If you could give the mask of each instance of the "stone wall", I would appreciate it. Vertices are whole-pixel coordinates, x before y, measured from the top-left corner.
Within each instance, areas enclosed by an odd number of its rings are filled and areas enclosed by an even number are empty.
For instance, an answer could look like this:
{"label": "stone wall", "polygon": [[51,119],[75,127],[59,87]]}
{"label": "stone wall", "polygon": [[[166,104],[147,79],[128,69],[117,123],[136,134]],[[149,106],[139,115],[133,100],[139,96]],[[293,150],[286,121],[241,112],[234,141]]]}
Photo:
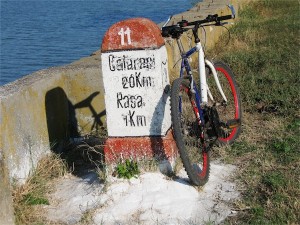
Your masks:
{"label": "stone wall", "polygon": [[[105,125],[105,111],[103,86],[101,74],[100,52],[88,57],[66,66],[51,68],[39,71],[16,81],[0,87],[0,187],[1,191],[0,202],[0,220],[5,224],[13,224],[11,189],[10,184],[13,180],[18,183],[23,183],[37,164],[38,160],[52,150],[59,152],[65,141],[72,137],[76,137],[96,131]],[[190,21],[202,19],[209,14],[227,15],[229,11],[225,5],[230,2],[237,6],[236,0],[205,0],[191,10],[173,17],[169,24],[175,23],[183,18]],[[177,76],[179,67],[176,63],[180,57],[178,49],[173,40],[165,39],[168,52],[170,80]],[[217,28],[206,28],[206,46],[211,48],[225,29]],[[184,46],[188,47],[193,43],[187,34],[183,39]]]}

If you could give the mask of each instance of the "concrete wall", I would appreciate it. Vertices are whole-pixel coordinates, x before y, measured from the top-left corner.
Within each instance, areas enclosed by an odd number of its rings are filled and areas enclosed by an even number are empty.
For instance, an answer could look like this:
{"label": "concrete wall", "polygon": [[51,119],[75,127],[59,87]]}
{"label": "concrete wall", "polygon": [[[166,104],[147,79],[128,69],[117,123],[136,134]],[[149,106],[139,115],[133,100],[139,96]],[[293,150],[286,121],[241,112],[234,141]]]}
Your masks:
{"label": "concrete wall", "polygon": [[105,121],[105,110],[103,98],[103,87],[100,74],[99,60],[98,61],[96,56],[90,58],[87,64],[83,58],[82,63],[77,63],[64,67],[54,68],[40,71],[10,84],[0,87],[0,200],[0,224],[13,224],[13,214],[11,192],[11,182],[22,184],[26,179],[30,173],[36,166],[39,159],[52,150],[59,151],[67,139],[72,136],[74,137],[95,131],[101,127]]}
{"label": "concrete wall", "polygon": [[93,63],[83,66],[79,63],[64,67],[54,68],[43,70],[0,88],[1,108],[1,115],[0,119],[1,131],[1,137],[0,148],[10,177],[21,183],[26,179],[32,168],[34,168],[39,158],[52,150],[59,151],[62,144],[72,136],[73,137],[86,134],[98,128],[105,122],[104,118],[101,118],[105,109],[103,101],[103,87],[100,74],[99,62],[95,56]]}
{"label": "concrete wall", "polygon": [[[11,189],[10,182],[23,183],[34,168],[41,157],[53,150],[59,152],[65,141],[72,137],[80,136],[92,132],[97,132],[101,126],[105,125],[105,111],[99,52],[98,54],[82,59],[67,66],[47,69],[39,71],[7,85],[0,87],[0,181],[1,185],[0,208],[0,220],[6,224],[12,224],[13,217],[12,208]],[[175,23],[183,18],[190,21],[203,18],[208,14],[216,14],[224,15],[230,13],[224,3],[236,3],[236,1],[224,0],[206,0],[186,13],[174,16],[170,24]],[[179,66],[174,66],[180,57],[178,49],[173,40],[165,39],[168,52],[170,80],[177,77]],[[207,28],[206,46],[211,47],[225,30],[221,28]],[[183,40],[186,47],[193,43],[186,36]]]}

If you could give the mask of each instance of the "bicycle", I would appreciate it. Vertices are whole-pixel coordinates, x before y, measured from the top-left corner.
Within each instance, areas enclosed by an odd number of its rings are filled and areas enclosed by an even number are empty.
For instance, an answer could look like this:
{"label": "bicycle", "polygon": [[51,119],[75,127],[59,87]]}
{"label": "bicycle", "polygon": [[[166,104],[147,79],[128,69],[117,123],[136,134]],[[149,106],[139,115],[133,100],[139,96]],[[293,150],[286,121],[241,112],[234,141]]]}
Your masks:
{"label": "bicycle", "polygon": [[[205,184],[208,180],[210,171],[210,150],[214,144],[232,144],[234,140],[238,137],[241,131],[241,103],[239,90],[232,71],[226,64],[220,61],[212,62],[205,58],[203,47],[198,35],[198,31],[200,27],[209,26],[223,26],[225,23],[221,21],[235,19],[235,11],[232,5],[228,5],[231,10],[231,15],[222,16],[214,15],[208,15],[206,19],[190,22],[183,20],[172,26],[166,26],[170,19],[166,22],[162,28],[162,37],[170,37],[176,40],[181,54],[181,62],[180,77],[174,80],[171,87],[171,114],[173,130],[173,135],[182,161],[189,178],[194,185],[201,186]],[[188,30],[192,30],[195,42],[195,46],[185,52],[180,39],[181,35]],[[190,66],[189,57],[197,52],[198,54],[198,61],[200,82],[199,84],[194,80],[192,67]],[[197,85],[201,86],[199,93]]]}

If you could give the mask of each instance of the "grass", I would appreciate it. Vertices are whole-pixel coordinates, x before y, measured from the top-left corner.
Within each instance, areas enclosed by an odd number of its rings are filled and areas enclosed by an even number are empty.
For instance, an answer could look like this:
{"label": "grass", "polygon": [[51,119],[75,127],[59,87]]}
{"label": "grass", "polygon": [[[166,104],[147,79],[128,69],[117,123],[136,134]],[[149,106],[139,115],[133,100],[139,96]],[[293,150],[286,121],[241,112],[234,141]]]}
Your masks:
{"label": "grass", "polygon": [[249,5],[240,13],[238,25],[231,29],[233,40],[226,48],[219,48],[223,52],[215,52],[235,69],[238,75],[238,80],[242,87],[244,108],[246,111],[253,112],[257,110],[287,115],[299,113],[299,104],[300,104],[298,83],[300,82],[299,69],[299,7],[298,2],[294,0],[285,1],[274,0],[270,1],[262,0]]}
{"label": "grass", "polygon": [[35,171],[31,174],[26,183],[20,186],[14,186],[13,195],[13,202],[15,214],[15,222],[17,225],[32,224],[44,224],[42,205],[49,205],[49,201],[47,195],[51,190],[50,181],[58,177],[63,176],[67,172],[67,168],[65,162],[61,158],[54,154],[49,155],[42,159],[41,159]]}
{"label": "grass", "polygon": [[243,133],[232,147],[218,148],[213,157],[221,157],[227,162],[236,164],[239,168],[236,176],[242,191],[242,200],[236,203],[234,207],[239,211],[238,215],[227,219],[224,224],[297,224],[300,220],[300,174],[299,170],[300,136],[300,92],[299,33],[300,23],[299,2],[295,0],[262,0],[250,2],[240,13],[238,21],[231,31],[231,42],[226,46],[221,47],[225,42],[220,41],[219,45],[209,53],[209,55],[226,61],[235,72],[240,89],[244,114],[243,123]]}
{"label": "grass", "polygon": [[129,179],[133,177],[137,177],[140,173],[140,171],[138,167],[138,163],[134,160],[131,160],[127,159],[123,162],[121,162],[117,164],[116,169],[117,176],[120,178],[124,178]]}

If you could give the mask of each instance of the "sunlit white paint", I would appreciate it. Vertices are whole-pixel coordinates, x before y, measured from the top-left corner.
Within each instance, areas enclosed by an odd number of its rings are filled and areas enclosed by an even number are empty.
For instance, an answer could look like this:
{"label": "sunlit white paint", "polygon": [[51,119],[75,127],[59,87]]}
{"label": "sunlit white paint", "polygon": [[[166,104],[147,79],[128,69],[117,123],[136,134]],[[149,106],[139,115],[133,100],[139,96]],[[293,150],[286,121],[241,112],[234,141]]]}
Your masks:
{"label": "sunlit white paint", "polygon": [[[209,66],[211,70],[216,83],[220,93],[222,96],[225,102],[227,102],[227,99],[224,93],[220,83],[218,77],[216,70],[214,66],[209,60],[205,60],[205,63]],[[212,96],[210,91],[209,90],[208,88],[209,94],[210,96],[213,101],[213,96]]]}
{"label": "sunlit white paint", "polygon": [[[112,137],[147,136],[155,135],[156,136],[165,135],[167,131],[171,126],[169,94],[164,92],[165,87],[169,85],[169,81],[167,63],[167,54],[166,47],[163,46],[158,49],[135,50],[129,51],[110,52],[102,53],[102,65],[103,79],[105,91],[105,98],[107,121],[108,135]],[[128,97],[130,100],[128,105],[127,101]]]}

